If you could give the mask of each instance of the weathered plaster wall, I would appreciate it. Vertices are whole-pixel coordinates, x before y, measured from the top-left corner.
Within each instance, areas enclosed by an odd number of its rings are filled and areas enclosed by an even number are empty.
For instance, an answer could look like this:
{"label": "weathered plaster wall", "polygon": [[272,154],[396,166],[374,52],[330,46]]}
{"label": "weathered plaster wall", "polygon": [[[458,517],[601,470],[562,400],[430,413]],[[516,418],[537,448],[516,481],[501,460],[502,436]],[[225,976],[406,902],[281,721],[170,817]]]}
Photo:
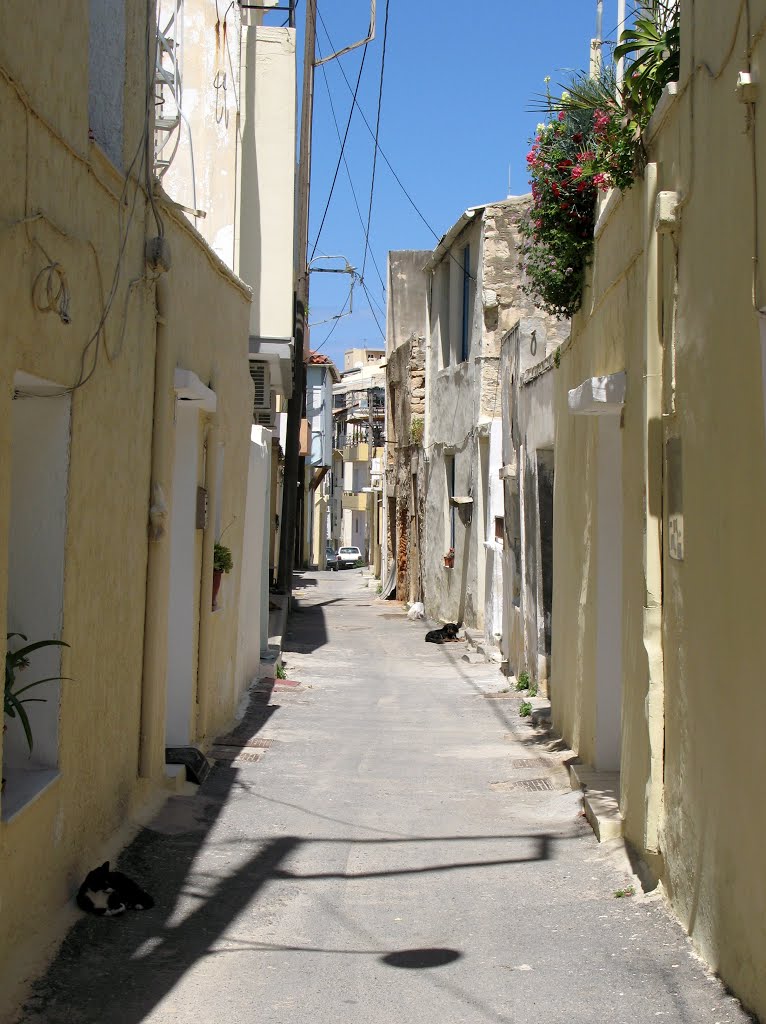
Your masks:
{"label": "weathered plaster wall", "polygon": [[223,607],[213,614],[207,601],[201,601],[201,615],[210,615],[211,641],[208,683],[208,721],[198,724],[197,735],[201,743],[225,729],[245,680],[236,678],[238,602],[242,584],[242,550],[252,418],[252,385],[247,367],[247,346],[250,303],[248,290],[236,281],[210,251],[202,248],[181,217],[168,232],[172,249],[178,253],[184,276],[168,274],[168,303],[164,314],[175,353],[175,364],[194,371],[218,395],[218,408],[214,419],[223,462],[219,520],[222,529],[227,529],[224,541],[231,549],[235,568],[222,581]]}
{"label": "weathered plaster wall", "polygon": [[[749,46],[744,11],[705,0],[682,10],[682,70],[678,93],[650,144],[648,174],[614,208],[598,240],[591,288],[557,375],[556,590],[554,602],[554,720],[587,761],[592,752],[594,651],[597,425],[566,417],[566,390],[591,375],[626,369],[628,378],[623,430],[623,730],[621,800],[628,839],[648,855],[666,885],[672,904],[705,959],[760,1017],[766,1016],[766,889],[763,882],[764,827],[759,814],[766,753],[761,735],[766,699],[757,671],[766,656],[761,590],[766,558],[761,522],[766,493],[763,422],[764,402],[758,316],[752,305],[753,221],[766,230],[762,195],[766,140],[757,132],[755,194],[746,107],[739,103],[733,86]],[[673,190],[685,197],[674,241],[654,233],[654,192]],[[670,557],[668,511],[670,499],[683,517],[683,558]],[[747,715],[727,714],[725,695],[734,687]],[[751,31],[764,23],[766,3],[749,4]],[[763,33],[757,31],[751,45],[753,66],[763,59]],[[757,272],[757,305],[763,305],[766,283]],[[677,247],[678,305],[673,317]],[[677,445],[672,460],[663,451],[671,439]]]}
{"label": "weathered plaster wall", "polygon": [[[430,458],[427,515],[427,568],[426,603],[442,619],[468,611],[467,625],[484,629],[490,640],[510,626],[510,613],[502,615],[504,583],[501,566],[506,557],[502,546],[495,541],[494,517],[502,504],[499,472],[503,458],[503,444],[490,442],[501,420],[504,399],[501,381],[501,339],[516,327],[538,358],[559,345],[568,328],[536,309],[532,300],[521,290],[521,270],[517,254],[519,221],[531,199],[522,195],[489,206],[471,218],[452,241],[450,253],[434,266],[431,306],[426,443]],[[474,499],[471,524],[463,523],[453,571],[443,567],[443,555],[449,545],[444,533],[445,513],[439,509],[441,478],[446,476],[444,454],[456,449],[456,465]],[[471,317],[472,337],[468,361],[457,362],[462,310],[454,301],[456,287],[462,296],[462,254],[469,244],[475,271]],[[449,278],[449,299],[444,289]],[[451,582],[445,587],[445,572]]]}
{"label": "weathered plaster wall", "polygon": [[[192,221],[221,259],[231,268],[235,268],[235,230],[241,138],[238,110],[243,85],[240,63],[240,33],[250,31],[242,27],[239,6],[234,5],[215,31],[218,14],[215,7],[200,0],[184,0],[183,32],[179,39],[182,64],[182,108],[185,119],[181,123],[178,147],[172,163],[163,176],[163,186],[172,199],[191,210],[200,210],[205,215]],[[160,24],[165,24],[174,6],[169,0],[158,0]],[[175,144],[172,140],[167,147],[168,155]]]}
{"label": "weathered plaster wall", "polygon": [[427,278],[423,268],[430,255],[429,250],[390,251],[388,258],[387,362],[386,369],[386,436],[384,473],[382,579],[386,579],[391,561],[396,560],[396,597],[400,600],[421,600],[420,544],[423,518],[425,467],[422,448],[426,399]]}
{"label": "weathered plaster wall", "polygon": [[[760,1017],[766,1017],[766,887],[763,874],[764,820],[752,810],[761,806],[766,753],[760,726],[766,716],[766,694],[758,675],[766,657],[762,586],[766,565],[763,513],[766,502],[766,461],[764,457],[762,368],[766,354],[759,346],[759,324],[751,299],[755,220],[762,240],[766,229],[764,194],[766,150],[760,101],[748,134],[747,108],[738,102],[734,88],[737,72],[744,69],[750,24],[753,70],[763,66],[766,50],[763,33],[766,2],[753,0],[745,14],[709,0],[695,6],[694,52],[686,45],[680,92],[688,74],[696,74],[695,87],[677,100],[676,124],[684,126],[679,141],[671,120],[658,137],[659,188],[675,187],[689,195],[679,231],[679,303],[676,330],[676,416],[665,422],[664,440],[680,439],[680,465],[665,464],[665,509],[676,484],[681,494],[684,529],[684,561],[677,561],[664,549],[665,757],[665,807],[664,854],[673,902],[701,953]],[[736,27],[734,56],[715,82],[697,66],[702,56],[718,71]],[[672,294],[673,247],[668,241],[659,256],[666,271],[663,290],[666,304]],[[721,697],[734,680],[745,715],[724,713]],[[766,305],[762,249],[756,283],[756,305]],[[669,357],[665,359],[664,409],[671,410]],[[682,36],[692,40],[691,11],[683,9]],[[756,147],[755,192],[751,145]],[[694,132],[694,150],[687,148],[688,132]],[[663,332],[668,339],[672,325],[666,321]],[[676,146],[684,147],[675,166]]]}
{"label": "weathered plaster wall", "polygon": [[[0,944],[4,976],[0,988],[6,998],[20,977],[16,957],[28,953],[28,940],[44,944],[48,928],[110,837],[162,791],[162,772],[138,778],[144,646],[148,516],[154,415],[155,288],[143,275],[145,226],[154,227],[139,191],[114,304],[99,345],[99,359],[91,380],[72,395],[63,610],[63,673],[73,680],[62,684],[59,729],[59,775],[50,786],[11,820],[0,821]],[[123,181],[88,137],[87,2],[74,3],[30,22],[25,4],[4,3],[0,44],[0,96],[5,144],[0,151],[2,244],[0,258],[0,621],[8,622],[13,612],[6,604],[10,505],[14,492],[10,431],[14,376],[19,369],[57,384],[72,385],[78,378],[83,350],[97,325],[118,252],[118,200]],[[171,362],[195,371],[219,396],[217,427],[227,452],[221,503],[224,524],[240,511],[246,471],[251,387],[246,368],[249,295],[167,208],[163,215],[176,266],[167,277],[166,334]],[[231,599],[211,624],[207,697],[209,734],[221,726],[232,709],[242,520],[226,534],[234,555]],[[126,14],[125,151],[134,152],[143,122],[145,9],[129,7]],[[31,298],[35,280],[50,258],[62,265],[71,292],[70,323],[36,309]],[[166,607],[164,622],[154,623],[156,635],[166,635]],[[174,393],[164,395],[171,422]],[[85,358],[86,371],[95,355],[95,344]]]}
{"label": "weathered plaster wall", "polygon": [[[288,339],[292,334],[292,283],[296,90],[295,29],[243,24],[238,4],[220,10],[203,0],[185,0],[182,48],[184,116],[177,153],[162,182],[172,199],[206,215],[192,221],[220,258],[252,287],[251,334],[258,336]],[[162,11],[166,18],[170,7],[166,0]]]}
{"label": "weathered plaster wall", "polygon": [[[622,434],[626,487],[642,480],[641,377],[641,349],[644,323],[641,260],[641,204],[636,189],[625,195],[600,237],[585,309],[572,320],[572,345],[562,347],[560,368],[553,371],[556,417],[556,483],[554,503],[554,559],[555,572],[551,690],[554,725],[587,763],[594,763],[596,719],[596,620],[598,568],[596,558],[598,480],[597,475],[597,420],[569,414],[566,393],[589,377],[628,370],[627,397]],[[636,688],[629,694],[624,691],[623,720],[629,729],[623,756],[632,759],[639,772],[646,769],[649,745],[644,716],[638,711],[647,687],[646,658],[642,640],[643,600],[641,539],[643,531],[640,495],[624,496],[623,600],[624,658],[632,667]],[[642,783],[632,783],[630,771],[623,777],[623,795],[626,829],[631,838],[643,840],[645,809]]]}

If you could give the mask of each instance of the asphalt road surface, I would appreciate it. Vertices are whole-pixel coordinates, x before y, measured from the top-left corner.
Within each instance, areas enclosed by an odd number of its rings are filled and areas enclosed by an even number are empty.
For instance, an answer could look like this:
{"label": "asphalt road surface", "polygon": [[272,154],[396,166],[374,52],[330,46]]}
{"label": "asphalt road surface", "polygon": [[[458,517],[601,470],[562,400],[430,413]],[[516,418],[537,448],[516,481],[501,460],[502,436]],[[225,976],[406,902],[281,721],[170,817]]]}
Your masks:
{"label": "asphalt road surface", "polygon": [[717,982],[708,977],[658,895],[614,896],[636,883],[619,848],[599,846],[583,818],[558,752],[518,716],[518,701],[495,666],[465,663],[463,645],[434,646],[423,643],[426,624],[407,621],[400,606],[378,601],[357,570],[302,575],[284,654],[289,680],[299,683],[260,684],[241,723],[216,746],[221,760],[197,794],[172,797],[156,821],[140,833],[119,864],[155,895],[156,909],[112,919],[81,918],[49,971],[37,984],[20,1018],[27,1024],[169,1024],[173,1022],[295,1024],[486,1024],[640,1024],[734,1024],[748,1019]]}

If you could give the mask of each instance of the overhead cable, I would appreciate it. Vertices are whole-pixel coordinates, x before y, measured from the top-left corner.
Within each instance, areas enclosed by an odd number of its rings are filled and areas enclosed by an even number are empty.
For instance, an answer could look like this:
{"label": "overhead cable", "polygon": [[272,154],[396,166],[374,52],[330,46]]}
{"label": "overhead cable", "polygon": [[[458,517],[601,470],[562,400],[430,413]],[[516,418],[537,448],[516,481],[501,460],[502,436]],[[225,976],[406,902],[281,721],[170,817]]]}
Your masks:
{"label": "overhead cable", "polygon": [[[376,148],[405,196],[421,220],[438,243],[443,236],[439,235],[431,225],[414,200],[404,185],[387,156],[376,140],[375,142]],[[356,98],[354,102],[371,137],[375,140],[375,133]],[[319,10],[317,8],[317,14],[321,24],[331,46],[335,47]],[[353,91],[341,63],[339,63],[338,67],[350,92]],[[447,254],[457,265],[462,266],[451,251]],[[476,284],[476,278],[469,273],[468,278]]]}
{"label": "overhead cable", "polygon": [[354,90],[350,109],[342,142],[331,185],[317,234],[314,243],[309,261],[314,257],[321,235],[329,209],[341,164],[344,157],[345,148],[354,111],[357,101],[357,97],[367,53],[367,44],[365,44]]}
{"label": "overhead cable", "polygon": [[[365,222],[363,217],[354,185],[353,180],[346,156],[343,154],[343,161],[346,171],[351,192],[356,210],[363,233],[365,229]],[[340,129],[333,101],[326,70],[326,66],[322,66],[323,77],[332,115],[339,141],[341,141],[341,136]],[[370,249],[370,254],[379,280],[384,294],[385,294],[385,283],[374,253]],[[321,49],[318,43],[318,49],[321,57]]]}
{"label": "overhead cable", "polygon": [[363,257],[361,277],[364,278],[367,256],[370,246],[369,240],[374,192],[377,158],[379,147],[379,135],[381,115],[387,39],[390,0],[386,0],[384,27],[378,97],[378,101],[374,142],[373,159],[367,222],[365,234],[365,245]]}

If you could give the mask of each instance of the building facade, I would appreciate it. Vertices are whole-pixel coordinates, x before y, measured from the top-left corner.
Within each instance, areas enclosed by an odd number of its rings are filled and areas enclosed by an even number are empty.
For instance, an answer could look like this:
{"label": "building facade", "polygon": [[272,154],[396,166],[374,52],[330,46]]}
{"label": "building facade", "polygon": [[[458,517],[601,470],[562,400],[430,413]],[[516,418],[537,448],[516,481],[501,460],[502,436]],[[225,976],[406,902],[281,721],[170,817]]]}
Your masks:
{"label": "building facade", "polygon": [[426,471],[422,564],[424,601],[428,614],[437,619],[456,622],[484,633],[488,649],[500,641],[503,629],[503,576],[504,490],[500,475],[503,460],[500,362],[502,337],[519,324],[526,334],[534,330],[544,348],[550,319],[540,315],[523,291],[517,253],[519,219],[528,207],[529,197],[511,197],[496,204],[469,208],[441,241],[424,266],[428,279],[428,336],[426,360],[426,394],[424,443]]}
{"label": "building facade", "polygon": [[522,317],[502,341],[500,367],[502,403],[502,464],[499,474],[503,491],[504,519],[497,529],[503,580],[500,648],[507,673],[518,678],[523,672],[546,694],[550,670],[553,623],[553,502],[555,471],[555,424],[554,377],[558,348],[568,335],[568,321],[560,322],[536,310],[533,316]]}
{"label": "building facade", "polygon": [[[125,3],[68,5],[29,25],[24,5],[11,0],[3,8],[0,48],[0,109],[4,126],[0,303],[3,343],[0,347],[0,613],[6,624],[5,652],[18,651],[22,638],[64,642],[34,651],[14,687],[52,678],[37,689],[42,702],[27,705],[31,740],[25,735],[22,716],[6,714],[1,738],[4,786],[0,798],[0,952],[0,1017],[14,1001],[15,987],[54,935],[58,914],[123,827],[148,815],[166,795],[174,767],[166,765],[167,747],[206,745],[229,724],[240,694],[257,670],[263,615],[263,558],[270,436],[253,428],[253,385],[248,368],[256,271],[246,283],[196,228],[182,201],[152,180],[162,172],[162,113],[154,117],[159,63],[153,11]],[[233,567],[213,600],[214,545],[219,540],[231,549]],[[281,174],[293,175],[293,153]]]}
{"label": "building facade", "polygon": [[341,545],[358,547],[366,564],[371,565],[376,576],[380,573],[382,522],[382,465],[385,422],[385,372],[381,359],[367,360],[366,355],[359,366],[343,372],[340,382],[333,386],[334,456],[333,479],[331,485],[332,546],[336,549]]}
{"label": "building facade", "polygon": [[340,381],[340,375],[331,359],[321,354],[311,352],[306,369],[306,414],[309,432],[309,454],[305,457],[304,480],[303,488],[306,499],[304,503],[304,564],[321,569],[326,568],[326,552],[331,543],[331,535],[328,529],[330,506],[333,452],[333,385]]}
{"label": "building facade", "polygon": [[764,140],[755,123],[760,102],[737,81],[765,58],[763,32],[748,32],[766,17],[765,3],[730,6],[704,1],[681,5],[680,80],[668,86],[646,133],[647,169],[628,191],[606,198],[597,221],[594,257],[582,306],[555,372],[554,619],[551,690],[554,725],[619,808],[619,826],[668,896],[699,952],[753,1012],[766,1017],[766,890],[763,884],[763,816],[759,811],[766,753],[761,734],[765,695],[757,667],[766,659],[760,582],[766,569],[762,511],[766,504],[766,460],[764,456],[766,282],[759,245],[764,229],[763,181]]}

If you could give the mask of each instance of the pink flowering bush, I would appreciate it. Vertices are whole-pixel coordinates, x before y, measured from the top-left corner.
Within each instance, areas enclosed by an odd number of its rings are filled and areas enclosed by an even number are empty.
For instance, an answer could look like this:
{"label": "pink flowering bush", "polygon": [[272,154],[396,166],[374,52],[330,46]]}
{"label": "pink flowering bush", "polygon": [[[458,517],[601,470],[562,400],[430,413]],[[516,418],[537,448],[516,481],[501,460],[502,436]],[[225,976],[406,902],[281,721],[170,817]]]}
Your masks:
{"label": "pink flowering bush", "polygon": [[603,70],[602,77],[576,76],[559,100],[545,96],[545,108],[550,123],[540,125],[527,159],[533,199],[531,215],[521,228],[524,239],[522,255],[526,276],[525,291],[549,312],[560,317],[571,317],[580,307],[585,271],[591,255],[596,202],[598,191],[629,188],[643,168],[644,153],[636,123],[628,117],[617,96],[613,68]]}
{"label": "pink flowering bush", "polygon": [[678,78],[680,63],[680,0],[646,0],[631,27],[622,33],[613,57],[625,59],[625,79],[618,90],[614,65],[608,64],[597,74],[576,73],[560,98],[540,97],[548,122],[540,125],[527,159],[533,199],[530,215],[519,224],[523,239],[521,252],[525,275],[524,290],[543,308],[560,318],[570,317],[580,308],[586,268],[591,257],[597,192],[615,188],[626,191],[643,171],[646,159],[642,138],[667,83]]}
{"label": "pink flowering bush", "polygon": [[525,274],[523,289],[546,311],[560,318],[570,318],[580,307],[585,272],[592,246],[596,199],[599,183],[594,180],[598,172],[593,171],[595,158],[593,113],[586,111],[562,109],[551,123],[540,126],[527,159],[531,182],[532,204],[529,216],[519,224],[522,237],[521,256]]}

